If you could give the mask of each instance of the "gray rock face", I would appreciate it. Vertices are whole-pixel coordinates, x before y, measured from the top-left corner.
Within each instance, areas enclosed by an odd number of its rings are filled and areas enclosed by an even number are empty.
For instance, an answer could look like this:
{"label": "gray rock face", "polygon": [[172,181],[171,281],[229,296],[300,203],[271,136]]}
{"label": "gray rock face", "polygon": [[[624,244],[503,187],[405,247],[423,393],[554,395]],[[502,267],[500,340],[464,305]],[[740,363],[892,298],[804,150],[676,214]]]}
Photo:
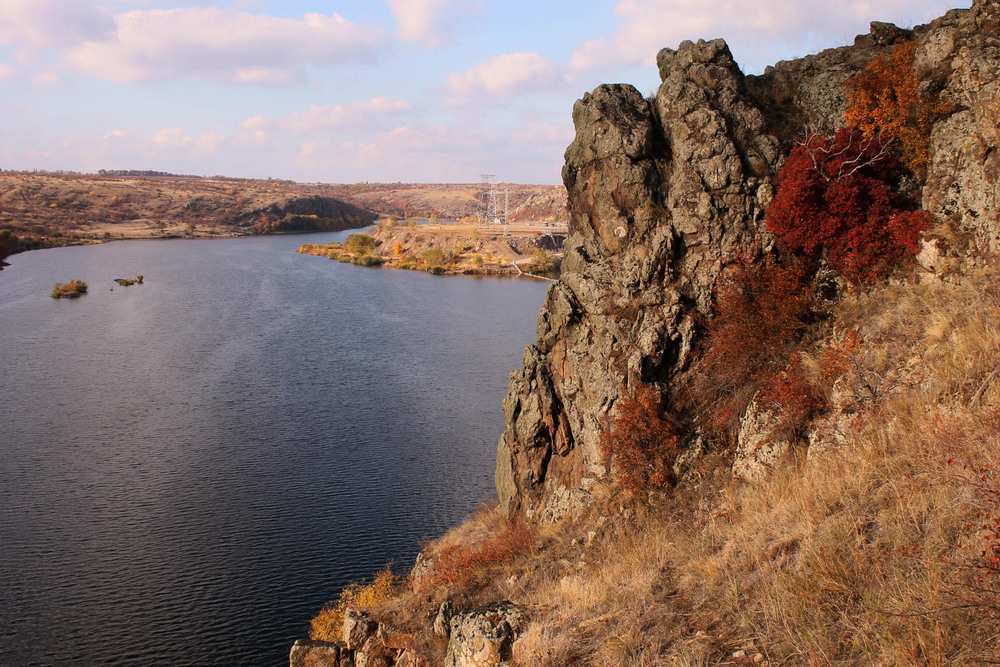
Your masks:
{"label": "gray rock face", "polygon": [[504,407],[507,429],[498,447],[497,484],[503,508],[540,519],[554,519],[586,502],[588,488],[607,472],[598,446],[602,423],[620,396],[639,382],[668,382],[686,367],[696,331],[696,320],[710,311],[712,291],[726,259],[763,237],[762,216],[773,195],[773,175],[781,159],[780,140],[768,133],[764,117],[745,89],[743,77],[723,40],[682,43],[676,51],[665,49],[657,56],[663,82],[655,99],[646,101],[633,86],[603,85],[575,104],[573,116],[578,136],[567,150],[563,178],[569,193],[571,220],[561,280],[551,288],[539,318],[537,343],[526,350],[523,369],[513,374]]}
{"label": "gray rock face", "polygon": [[976,1],[970,11],[953,11],[931,24],[931,31],[921,37],[916,56],[917,67],[927,71],[928,83],[955,101],[957,111],[947,119],[935,124],[931,137],[931,161],[923,194],[923,206],[940,221],[946,221],[969,246],[958,250],[969,259],[1000,250],[1000,93],[1000,6],[989,0]]}
{"label": "gray rock face", "polygon": [[793,442],[781,431],[781,416],[763,407],[755,400],[748,408],[741,422],[733,464],[733,474],[747,482],[756,482],[767,478],[773,469],[785,460],[791,450]]}
{"label": "gray rock face", "polygon": [[1000,21],[995,0],[977,0],[971,10],[955,10],[931,24],[909,31],[877,22],[852,45],[776,65],[760,76],[744,77],[723,41],[683,42],[676,50],[663,49],[656,58],[663,84],[649,101],[628,85],[603,85],[577,102],[572,112],[577,136],[567,150],[563,177],[568,193],[571,219],[562,276],[550,289],[539,317],[536,343],[525,350],[523,368],[512,374],[504,408],[506,429],[498,444],[496,482],[502,508],[538,520],[555,519],[587,502],[590,488],[607,473],[599,446],[600,434],[617,401],[641,381],[668,385],[686,369],[724,265],[740,251],[758,242],[766,251],[772,242],[762,222],[785,154],[810,132],[832,133],[841,123],[847,103],[844,81],[901,40],[914,39],[918,44],[915,68],[925,89],[942,90],[958,103],[958,112],[933,127],[929,178],[923,194],[925,207],[984,249],[1000,250],[1000,225],[997,220],[1000,173]]}

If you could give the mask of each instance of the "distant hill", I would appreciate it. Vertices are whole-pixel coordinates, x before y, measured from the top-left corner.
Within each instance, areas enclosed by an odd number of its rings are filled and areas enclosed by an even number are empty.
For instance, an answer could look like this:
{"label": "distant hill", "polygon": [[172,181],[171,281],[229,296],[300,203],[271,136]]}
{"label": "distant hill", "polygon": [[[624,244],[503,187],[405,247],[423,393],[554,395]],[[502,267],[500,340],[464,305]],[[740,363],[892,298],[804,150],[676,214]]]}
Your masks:
{"label": "distant hill", "polygon": [[[372,223],[380,215],[457,218],[477,215],[480,185],[386,184],[333,185],[296,183],[291,181],[185,176],[147,170],[103,170],[102,174],[92,175],[57,172],[0,172],[0,230],[7,230],[0,257],[20,250],[114,239],[178,237],[183,236],[234,236],[263,233],[321,231],[362,227]],[[562,186],[510,185],[508,198],[511,218],[516,221],[566,219],[566,194]]]}
{"label": "distant hill", "polygon": [[[460,219],[467,216],[475,218],[481,199],[482,185],[478,183],[468,184],[416,184],[394,183],[365,183],[361,184],[322,186],[328,194],[367,209],[383,214],[403,217],[428,217],[433,214],[443,219]],[[499,186],[501,194],[506,191],[510,220],[520,222],[567,218],[567,196],[564,186],[512,184]],[[504,204],[502,194],[500,204]]]}

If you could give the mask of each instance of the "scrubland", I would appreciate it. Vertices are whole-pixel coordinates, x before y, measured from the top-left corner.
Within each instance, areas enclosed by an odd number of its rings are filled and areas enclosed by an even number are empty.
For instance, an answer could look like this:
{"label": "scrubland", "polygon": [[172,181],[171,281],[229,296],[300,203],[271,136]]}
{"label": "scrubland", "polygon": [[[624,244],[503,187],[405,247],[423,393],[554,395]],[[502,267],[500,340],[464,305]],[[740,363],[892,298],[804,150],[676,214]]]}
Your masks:
{"label": "scrubland", "polygon": [[[1000,660],[1000,504],[1000,276],[993,268],[950,281],[895,282],[848,294],[835,305],[820,335],[801,354],[815,388],[837,394],[827,409],[813,417],[811,447],[801,438],[787,460],[764,480],[750,485],[733,478],[726,450],[702,456],[677,482],[634,497],[609,480],[588,510],[553,524],[529,525],[486,508],[426,548],[417,568],[369,607],[373,616],[420,636],[429,655],[443,656],[444,644],[430,630],[433,613],[444,600],[465,608],[506,599],[529,609],[529,626],[513,648],[517,665],[919,665],[993,664]],[[856,332],[859,343],[838,378],[822,378],[815,363],[841,332]]]}

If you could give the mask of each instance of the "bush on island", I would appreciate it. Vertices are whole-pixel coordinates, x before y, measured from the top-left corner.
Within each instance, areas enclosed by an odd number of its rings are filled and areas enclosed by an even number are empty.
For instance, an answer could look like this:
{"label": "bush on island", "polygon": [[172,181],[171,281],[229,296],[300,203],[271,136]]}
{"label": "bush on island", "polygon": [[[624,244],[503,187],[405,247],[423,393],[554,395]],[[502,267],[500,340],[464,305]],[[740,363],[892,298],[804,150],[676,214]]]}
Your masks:
{"label": "bush on island", "polygon": [[87,292],[88,284],[81,280],[75,280],[67,283],[56,283],[51,293],[51,297],[56,299],[63,298],[76,298]]}

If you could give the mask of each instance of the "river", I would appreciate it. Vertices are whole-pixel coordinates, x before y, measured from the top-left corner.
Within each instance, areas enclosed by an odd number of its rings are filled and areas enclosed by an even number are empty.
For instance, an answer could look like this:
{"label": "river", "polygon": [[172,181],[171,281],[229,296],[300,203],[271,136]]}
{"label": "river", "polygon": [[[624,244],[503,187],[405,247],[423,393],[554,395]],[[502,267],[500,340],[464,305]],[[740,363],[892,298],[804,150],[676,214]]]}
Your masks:
{"label": "river", "polygon": [[[295,253],[297,245],[343,239],[347,233],[212,240],[136,241],[38,251],[11,256],[0,276],[0,665],[285,665],[292,640],[306,636],[308,619],[348,581],[368,577],[390,560],[403,568],[412,562],[421,540],[437,535],[494,497],[492,476],[507,379],[531,339],[547,284],[520,280],[465,278],[359,267]],[[51,285],[75,279],[87,281],[90,292],[77,300],[50,299]],[[143,285],[116,287],[113,278],[145,275]]]}

